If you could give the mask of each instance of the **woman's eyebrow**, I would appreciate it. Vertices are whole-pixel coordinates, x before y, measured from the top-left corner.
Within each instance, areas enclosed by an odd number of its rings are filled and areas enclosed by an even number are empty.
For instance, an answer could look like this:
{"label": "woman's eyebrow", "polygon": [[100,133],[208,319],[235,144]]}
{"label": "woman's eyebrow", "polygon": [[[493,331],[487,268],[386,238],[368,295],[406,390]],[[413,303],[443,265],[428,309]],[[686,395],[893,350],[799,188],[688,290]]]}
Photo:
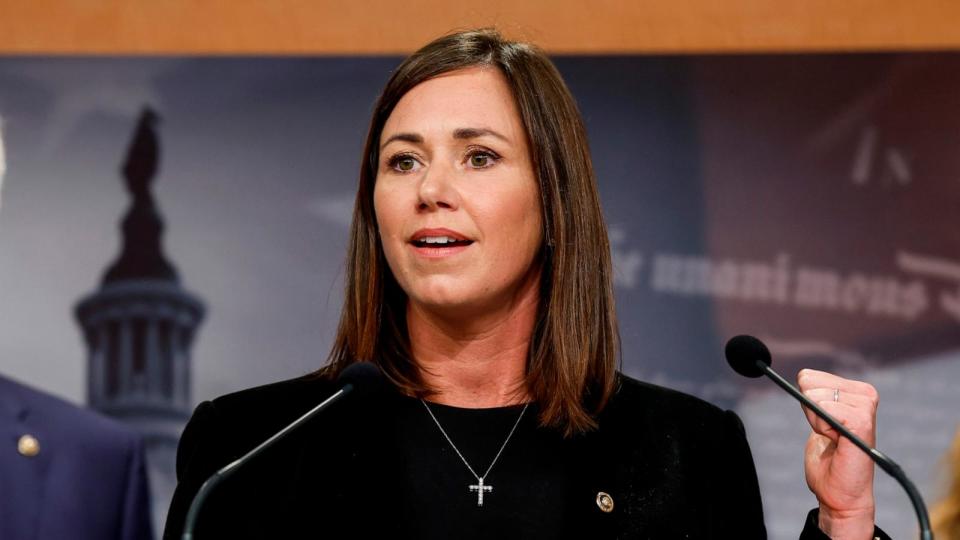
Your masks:
{"label": "woman's eyebrow", "polygon": [[392,135],[385,140],[380,147],[381,150],[391,142],[399,140],[400,141],[408,142],[413,143],[422,143],[424,139],[421,135],[414,133],[398,133]]}
{"label": "woman's eyebrow", "polygon": [[510,142],[508,138],[493,130],[488,128],[458,128],[453,133],[453,137],[456,139],[472,139],[487,135],[503,140],[505,142]]}
{"label": "woman's eyebrow", "polygon": [[[454,130],[453,135],[454,139],[463,140],[472,139],[484,136],[492,136],[506,142],[510,142],[507,137],[489,128],[479,128],[467,127]],[[401,141],[419,144],[424,142],[424,138],[420,134],[407,132],[401,132],[389,136],[380,146],[381,150],[393,141]]]}

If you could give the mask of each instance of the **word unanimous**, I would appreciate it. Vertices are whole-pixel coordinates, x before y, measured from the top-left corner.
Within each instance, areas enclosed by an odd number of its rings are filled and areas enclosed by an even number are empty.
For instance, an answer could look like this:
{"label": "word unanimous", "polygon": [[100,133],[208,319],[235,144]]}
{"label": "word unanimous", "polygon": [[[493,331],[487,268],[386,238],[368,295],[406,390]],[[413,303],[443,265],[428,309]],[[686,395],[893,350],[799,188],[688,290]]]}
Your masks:
{"label": "word unanimous", "polygon": [[942,311],[960,322],[960,265],[946,260],[901,253],[897,257],[898,270],[918,276],[905,279],[892,275],[874,275],[858,272],[845,273],[835,269],[809,266],[793,266],[789,254],[779,254],[770,261],[713,260],[705,256],[659,253],[652,257],[650,287],[655,292],[675,295],[708,297],[717,299],[786,305],[801,309],[822,310],[910,321],[926,313],[934,303],[929,290],[930,285],[919,276],[947,282],[955,286],[953,291],[945,289],[940,293],[938,305]]}

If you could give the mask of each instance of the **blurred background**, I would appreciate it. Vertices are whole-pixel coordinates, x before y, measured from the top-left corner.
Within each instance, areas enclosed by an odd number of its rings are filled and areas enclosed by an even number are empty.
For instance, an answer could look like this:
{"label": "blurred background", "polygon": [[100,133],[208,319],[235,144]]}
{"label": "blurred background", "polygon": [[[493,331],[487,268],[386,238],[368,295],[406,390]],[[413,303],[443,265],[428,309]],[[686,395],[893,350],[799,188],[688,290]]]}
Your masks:
{"label": "blurred background", "polygon": [[[136,427],[147,440],[155,525],[161,528],[175,481],[173,466],[178,435],[196,403],[232,391],[303,374],[324,364],[341,305],[345,246],[362,143],[374,98],[404,54],[453,29],[495,25],[510,38],[535,42],[552,54],[585,116],[614,252],[625,373],[692,393],[741,413],[756,460],[771,539],[795,538],[814,499],[803,482],[802,455],[808,427],[797,404],[767,383],[745,381],[729,372],[721,352],[727,337],[752,333],[771,345],[775,367],[790,379],[802,367],[828,369],[873,383],[881,392],[879,447],[902,464],[932,505],[941,492],[939,462],[960,420],[960,191],[960,33],[954,28],[960,8],[952,2],[707,2],[504,2],[455,6],[439,1],[402,2],[32,2],[0,1],[0,106],[7,165],[0,215],[0,373]],[[894,537],[915,536],[915,517],[898,485],[879,474],[877,522]],[[143,183],[128,182],[121,171],[143,118],[156,142],[155,170]]]}

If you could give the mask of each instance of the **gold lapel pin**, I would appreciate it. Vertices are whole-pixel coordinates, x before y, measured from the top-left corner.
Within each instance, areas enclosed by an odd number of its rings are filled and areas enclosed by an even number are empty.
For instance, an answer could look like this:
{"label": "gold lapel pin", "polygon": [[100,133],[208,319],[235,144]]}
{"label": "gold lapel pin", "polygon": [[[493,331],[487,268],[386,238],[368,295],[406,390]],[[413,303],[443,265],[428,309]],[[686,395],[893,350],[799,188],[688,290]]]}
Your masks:
{"label": "gold lapel pin", "polygon": [[598,492],[596,499],[596,503],[600,510],[605,513],[609,513],[613,511],[614,507],[614,500],[608,493],[602,492]]}
{"label": "gold lapel pin", "polygon": [[25,457],[35,457],[40,451],[39,441],[32,435],[28,434],[24,434],[19,438],[17,446],[18,452]]}

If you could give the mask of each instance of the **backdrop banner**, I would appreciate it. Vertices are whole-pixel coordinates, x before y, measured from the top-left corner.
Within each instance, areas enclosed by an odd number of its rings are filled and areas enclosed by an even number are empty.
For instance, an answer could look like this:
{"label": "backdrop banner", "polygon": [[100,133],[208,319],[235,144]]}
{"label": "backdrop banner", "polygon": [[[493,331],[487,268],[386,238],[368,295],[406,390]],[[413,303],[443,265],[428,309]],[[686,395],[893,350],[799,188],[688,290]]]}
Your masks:
{"label": "backdrop banner", "polygon": [[[931,504],[939,496],[936,465],[960,419],[960,270],[960,55],[945,53],[650,57],[646,56],[556,57],[585,117],[612,244],[625,373],[697,395],[742,414],[758,467],[771,539],[795,538],[814,499],[805,486],[801,462],[808,427],[798,406],[770,384],[737,378],[723,361],[722,344],[734,334],[752,333],[769,343],[776,367],[790,379],[802,367],[825,369],[872,382],[881,392],[879,446],[907,469]],[[0,219],[0,372],[133,424],[147,435],[156,525],[161,527],[174,484],[173,459],[177,434],[195,403],[235,390],[303,374],[324,365],[340,311],[346,242],[361,149],[373,102],[399,57],[252,58],[8,57],[0,58],[0,112],[8,166]],[[162,230],[162,251],[177,279],[140,283],[136,297],[101,282],[124,245],[119,223],[135,204],[121,170],[142,111],[156,112],[157,165],[148,185]],[[878,473],[878,523],[896,538],[916,535],[912,510],[898,486]],[[101,335],[79,324],[102,312],[109,320]],[[170,306],[200,315],[188,324]],[[133,308],[110,308],[125,293]]]}

